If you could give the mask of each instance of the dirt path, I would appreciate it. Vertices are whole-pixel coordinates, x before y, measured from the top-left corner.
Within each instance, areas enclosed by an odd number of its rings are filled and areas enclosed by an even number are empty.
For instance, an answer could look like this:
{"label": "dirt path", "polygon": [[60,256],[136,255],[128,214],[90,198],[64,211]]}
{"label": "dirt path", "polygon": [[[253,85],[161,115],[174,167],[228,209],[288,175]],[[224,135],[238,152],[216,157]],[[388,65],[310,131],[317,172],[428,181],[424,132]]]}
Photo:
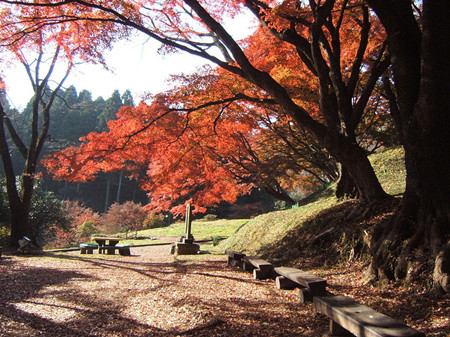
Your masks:
{"label": "dirt path", "polygon": [[133,257],[118,256],[80,255],[76,253],[62,253],[40,257],[25,257],[5,256],[0,261],[1,294],[0,299],[0,336],[178,336],[320,336],[327,326],[327,319],[315,314],[312,305],[299,305],[296,291],[276,290],[273,281],[255,281],[251,275],[235,269],[227,268],[225,256],[204,255],[193,257],[174,257],[168,254],[169,246],[132,248]]}

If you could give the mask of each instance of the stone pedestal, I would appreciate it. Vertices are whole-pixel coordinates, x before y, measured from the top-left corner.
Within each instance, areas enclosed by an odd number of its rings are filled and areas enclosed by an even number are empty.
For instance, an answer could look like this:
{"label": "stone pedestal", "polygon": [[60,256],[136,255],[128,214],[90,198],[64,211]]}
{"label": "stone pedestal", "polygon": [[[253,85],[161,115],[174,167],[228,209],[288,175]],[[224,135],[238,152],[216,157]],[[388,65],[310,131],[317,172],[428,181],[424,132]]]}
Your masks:
{"label": "stone pedestal", "polygon": [[186,208],[185,225],[185,233],[179,238],[178,242],[174,243],[171,247],[170,254],[185,255],[192,255],[197,254],[200,250],[200,246],[194,243],[194,238],[191,232],[191,205],[187,204]]}
{"label": "stone pedestal", "polygon": [[178,243],[174,243],[171,247],[171,252],[172,254],[181,255],[192,255],[196,254],[200,251],[200,247],[198,244],[190,243],[176,242]]}

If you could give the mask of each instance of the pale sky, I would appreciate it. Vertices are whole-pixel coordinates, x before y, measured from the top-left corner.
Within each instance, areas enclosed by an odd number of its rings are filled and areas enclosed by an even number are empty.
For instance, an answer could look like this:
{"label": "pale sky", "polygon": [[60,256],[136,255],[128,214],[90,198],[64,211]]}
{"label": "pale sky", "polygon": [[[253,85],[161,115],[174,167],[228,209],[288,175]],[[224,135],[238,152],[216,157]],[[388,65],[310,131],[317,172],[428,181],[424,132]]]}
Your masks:
{"label": "pale sky", "polygon": [[[78,91],[87,90],[91,92],[94,100],[99,96],[108,99],[116,88],[122,93],[128,89],[132,92],[135,102],[139,101],[140,96],[146,92],[157,93],[169,88],[166,80],[172,74],[193,72],[199,66],[207,62],[198,57],[192,56],[186,53],[179,53],[172,55],[162,56],[157,53],[158,43],[151,41],[123,41],[116,45],[112,51],[105,54],[106,62],[112,71],[106,70],[100,65],[83,64],[74,68],[66,81],[64,87],[74,85]],[[31,85],[21,64],[3,71],[6,80],[8,99],[17,108],[23,108],[32,96]],[[56,75],[54,79],[60,79]]]}
{"label": "pale sky", "polygon": [[[122,93],[126,90],[130,90],[137,103],[142,95],[149,92],[155,94],[171,88],[166,81],[171,74],[192,73],[200,66],[207,63],[204,59],[182,52],[172,55],[161,56],[157,52],[159,43],[146,37],[137,37],[129,41],[123,41],[116,45],[113,50],[105,54],[106,62],[112,71],[107,71],[100,65],[79,65],[71,72],[63,87],[74,85],[78,91],[87,90],[91,92],[94,100],[101,95],[105,99],[109,98],[116,88]],[[15,108],[23,109],[32,96],[31,86],[22,64],[2,71],[7,88],[8,98]],[[247,14],[238,16],[226,25],[229,31],[235,39],[241,39],[247,36],[254,30],[255,24],[252,17]]]}

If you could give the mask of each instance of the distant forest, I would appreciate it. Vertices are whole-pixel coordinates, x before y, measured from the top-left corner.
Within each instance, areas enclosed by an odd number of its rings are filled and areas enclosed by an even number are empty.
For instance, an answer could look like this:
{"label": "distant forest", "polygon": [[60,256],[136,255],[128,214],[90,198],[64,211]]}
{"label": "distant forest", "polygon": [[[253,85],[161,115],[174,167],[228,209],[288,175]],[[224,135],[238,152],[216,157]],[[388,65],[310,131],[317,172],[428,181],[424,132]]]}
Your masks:
{"label": "distant forest", "polygon": [[[107,122],[116,118],[116,114],[122,106],[134,106],[133,97],[128,89],[122,94],[116,89],[109,98],[99,97],[93,100],[91,92],[84,90],[78,93],[73,85],[64,90],[61,90],[51,110],[51,122],[48,137],[42,157],[53,151],[70,146],[77,146],[81,143],[80,138],[85,136],[91,132],[102,132],[107,130]],[[54,180],[43,171],[42,176],[39,180],[42,189],[54,192],[59,199],[78,201],[98,212],[103,212],[113,203],[131,200],[137,203],[146,204],[148,198],[146,192],[139,189],[138,182],[129,180],[119,172],[102,174],[93,182],[75,184],[67,182]],[[30,127],[33,98],[22,111],[17,111],[7,104],[8,112],[21,135],[26,142],[30,132],[26,132]],[[11,147],[13,154],[13,160],[16,168],[23,166],[23,158],[15,147]],[[4,177],[3,165],[0,165],[0,176]]]}

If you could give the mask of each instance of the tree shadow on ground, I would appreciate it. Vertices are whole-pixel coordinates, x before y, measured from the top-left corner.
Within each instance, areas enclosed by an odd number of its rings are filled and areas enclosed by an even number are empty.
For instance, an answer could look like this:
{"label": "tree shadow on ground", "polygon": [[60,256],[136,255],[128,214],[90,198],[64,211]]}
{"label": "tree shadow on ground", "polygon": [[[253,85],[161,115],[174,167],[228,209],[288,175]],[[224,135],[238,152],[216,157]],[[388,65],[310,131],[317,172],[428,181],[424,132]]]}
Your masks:
{"label": "tree shadow on ground", "polygon": [[[103,259],[70,255],[47,255],[47,258],[62,259],[71,263],[60,269],[55,262],[55,268],[48,267],[52,261],[41,267],[5,261],[4,265],[9,270],[0,276],[1,283],[10,285],[0,295],[0,330],[6,336],[157,336],[280,336],[317,335],[309,330],[300,334],[302,326],[317,326],[317,320],[314,315],[304,318],[297,315],[297,304],[280,304],[289,308],[290,316],[286,318],[275,306],[270,297],[258,299],[234,296],[233,290],[243,286],[268,287],[263,281],[253,280],[250,275],[228,269],[223,261],[211,261],[188,263],[182,261],[162,263],[154,262],[144,262],[113,258]],[[94,292],[85,293],[82,288],[77,288],[77,283],[103,280],[103,275],[114,272],[120,273],[136,273],[146,280],[156,279],[162,284],[157,288],[149,289],[149,294],[156,289],[163,291],[178,283],[183,284],[183,277],[201,276],[213,287],[219,280],[226,283],[229,288],[230,297],[219,300],[198,297],[195,287],[167,304],[175,309],[179,307],[195,308],[199,307],[205,316],[204,323],[197,325],[192,328],[164,330],[128,317],[124,312],[124,304],[114,296],[96,296]],[[58,317],[50,312],[53,308],[55,311],[68,313],[66,317]],[[99,269],[99,278],[88,274],[89,269]],[[322,318],[321,323],[322,327],[326,327],[326,323]]]}
{"label": "tree shadow on ground", "polygon": [[[102,258],[87,258],[75,255],[61,255],[49,253],[46,256],[61,259],[86,262],[92,266],[87,269],[100,268],[115,270],[113,271],[122,270],[128,272],[135,272],[151,278],[158,278],[155,274],[172,274],[177,273],[185,275],[194,271],[195,274],[200,275],[209,276],[213,278],[221,278],[233,280],[238,282],[251,283],[258,283],[251,279],[218,274],[214,271],[223,271],[226,266],[225,262],[221,261],[205,261],[201,263],[194,263],[176,259],[172,262],[139,262],[131,260],[118,259],[110,258],[106,259]],[[198,271],[204,269],[208,270],[208,273],[203,273]]]}
{"label": "tree shadow on ground", "polygon": [[[167,336],[167,332],[152,326],[143,324],[123,316],[121,312],[123,306],[115,300],[101,299],[96,296],[90,296],[63,286],[78,281],[93,279],[93,277],[77,271],[43,267],[21,266],[10,259],[2,259],[2,267],[8,267],[8,271],[3,270],[0,276],[0,282],[2,289],[0,296],[0,335],[13,337],[34,336],[121,336],[141,336],[140,332],[135,335],[134,330],[146,331],[146,336]],[[43,315],[39,307],[48,309],[52,307],[66,310],[71,312],[69,321],[55,317],[50,314]],[[55,303],[47,303],[49,294]]]}

